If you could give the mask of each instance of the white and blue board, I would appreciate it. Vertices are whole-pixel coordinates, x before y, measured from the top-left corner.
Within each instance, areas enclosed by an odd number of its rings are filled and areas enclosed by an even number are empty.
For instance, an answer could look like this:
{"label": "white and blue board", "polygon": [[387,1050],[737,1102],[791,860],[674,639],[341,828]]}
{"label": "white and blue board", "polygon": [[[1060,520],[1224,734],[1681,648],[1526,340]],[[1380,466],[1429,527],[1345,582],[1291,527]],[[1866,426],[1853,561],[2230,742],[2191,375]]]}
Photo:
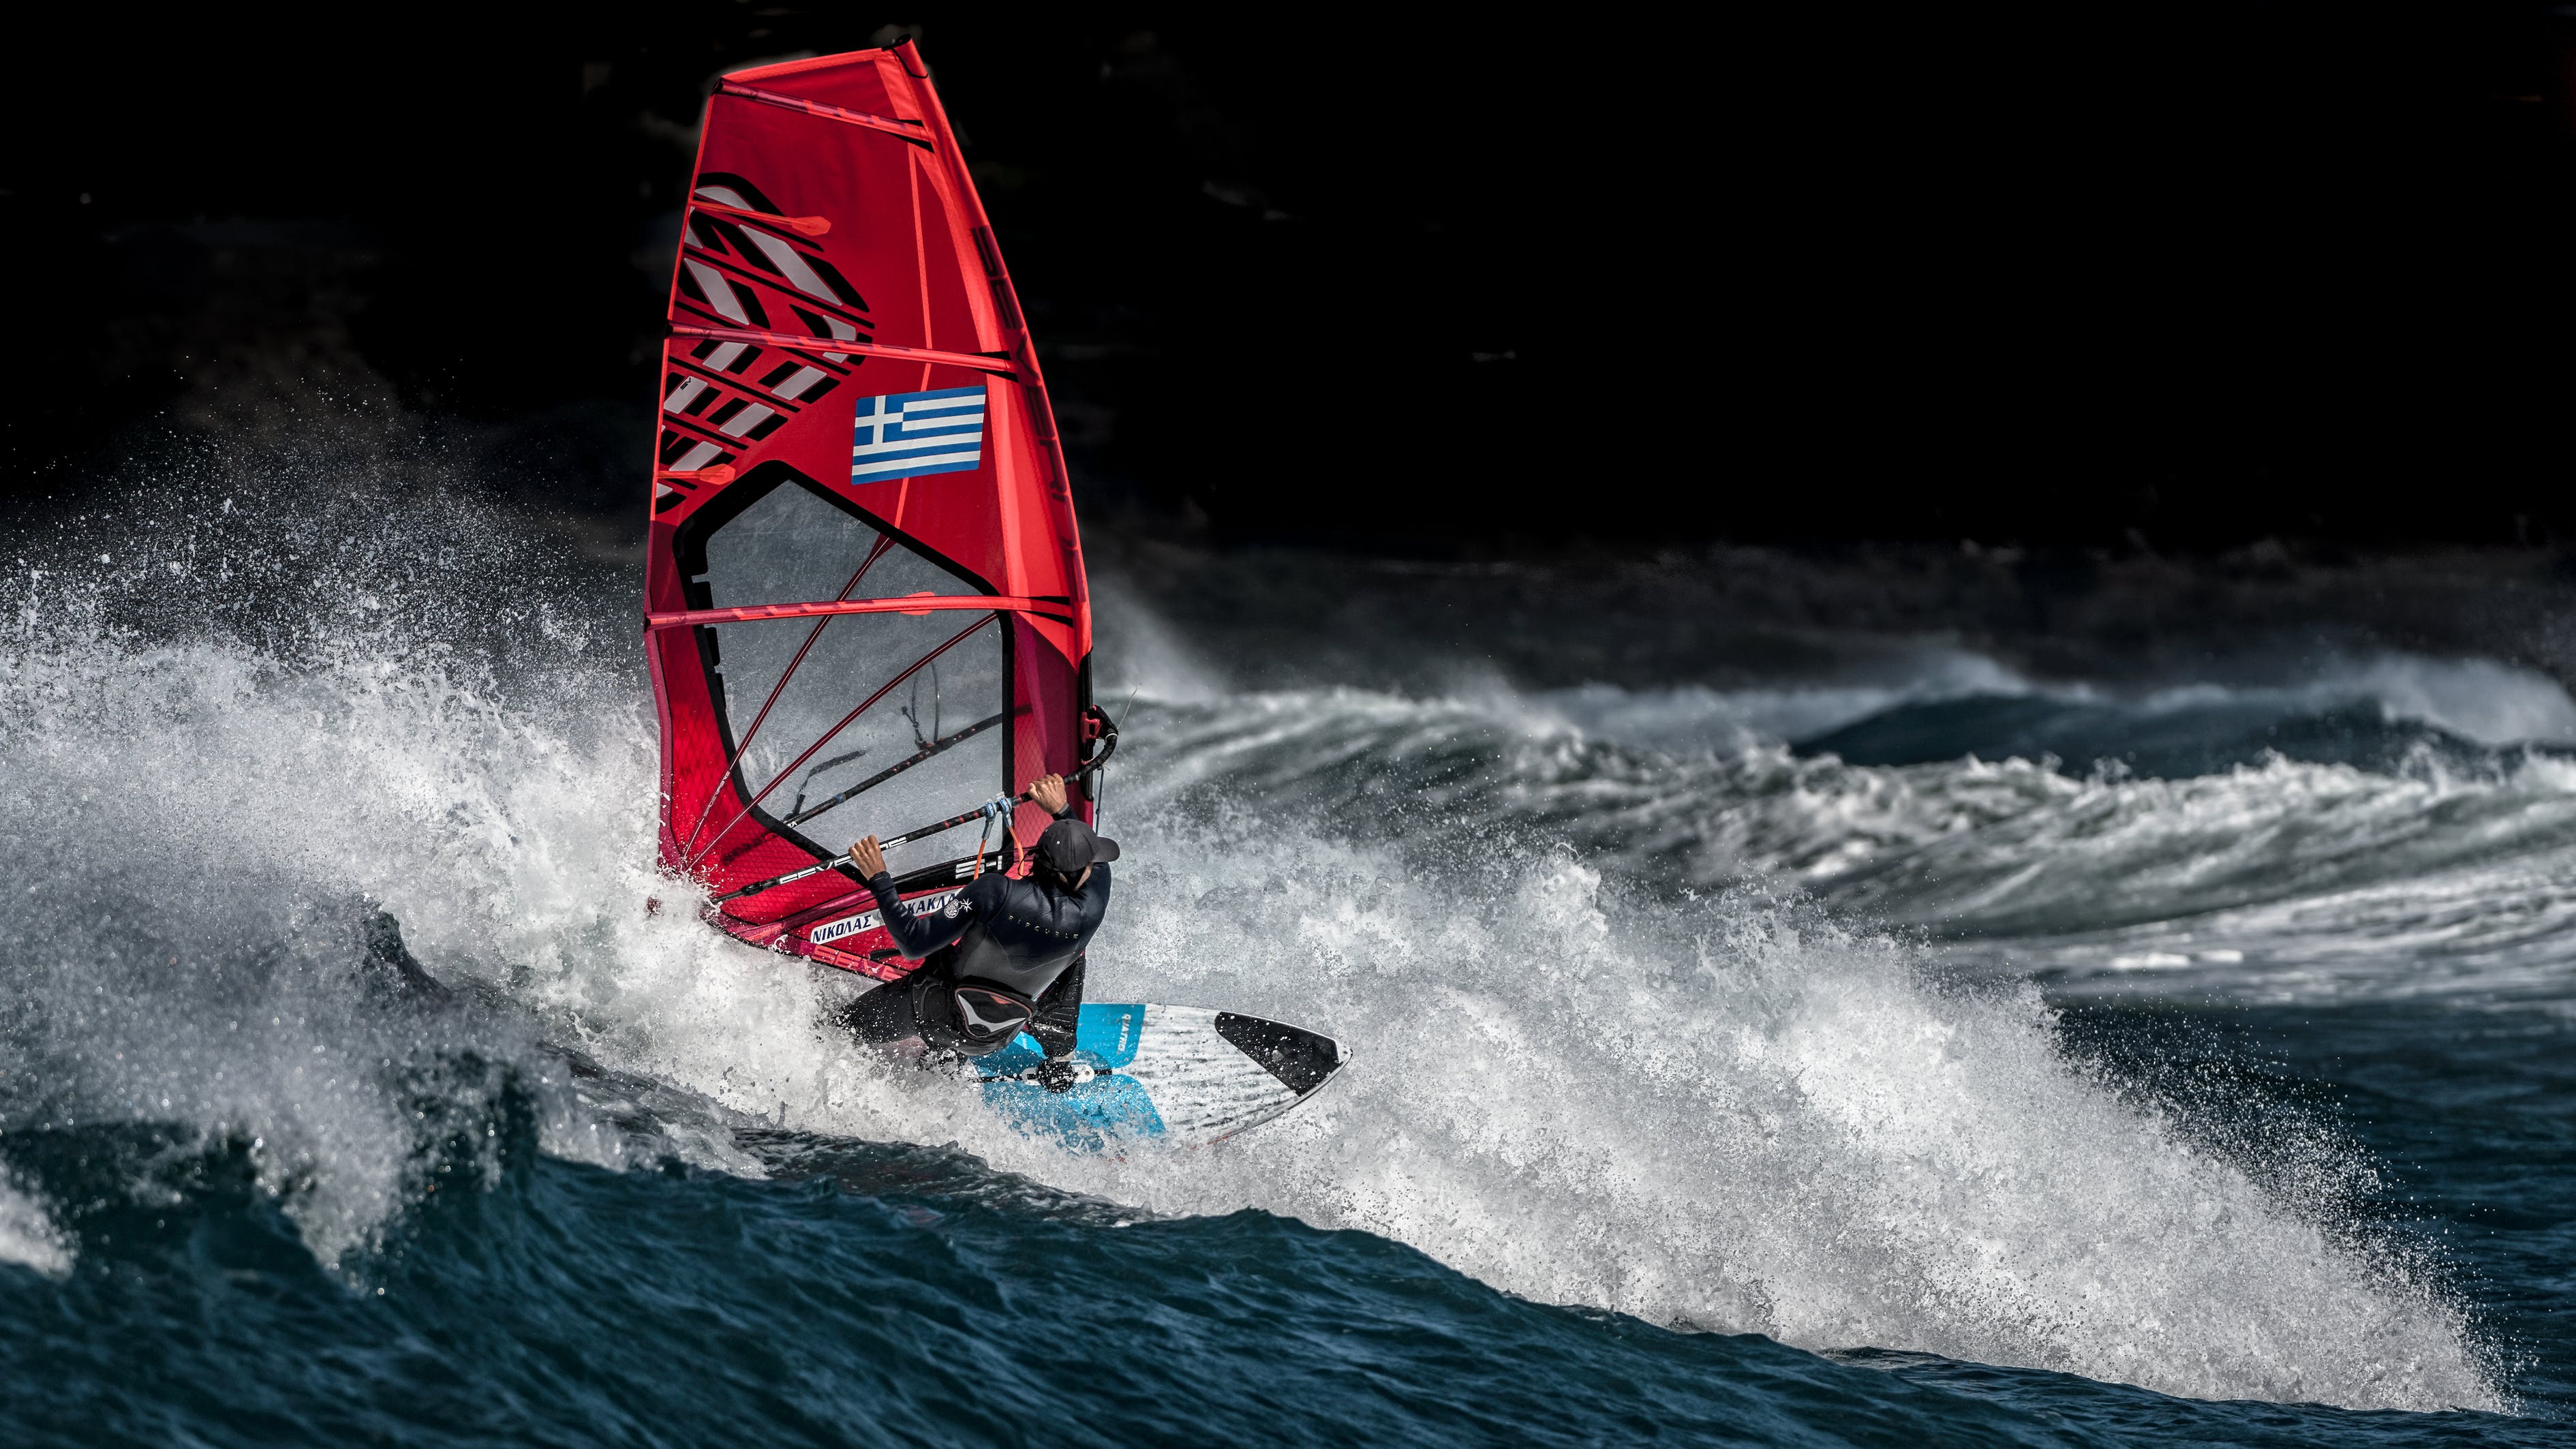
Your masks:
{"label": "white and blue board", "polygon": [[1086,1004],[1080,1010],[1073,1061],[1078,1081],[1059,1094],[1023,1077],[1044,1060],[1041,1048],[1027,1033],[971,1063],[987,1104],[1022,1132],[1079,1150],[1114,1152],[1128,1145],[1199,1146],[1225,1138],[1281,1116],[1316,1095],[1349,1057],[1336,1040],[1296,1027],[1224,1011],[1147,1003]]}

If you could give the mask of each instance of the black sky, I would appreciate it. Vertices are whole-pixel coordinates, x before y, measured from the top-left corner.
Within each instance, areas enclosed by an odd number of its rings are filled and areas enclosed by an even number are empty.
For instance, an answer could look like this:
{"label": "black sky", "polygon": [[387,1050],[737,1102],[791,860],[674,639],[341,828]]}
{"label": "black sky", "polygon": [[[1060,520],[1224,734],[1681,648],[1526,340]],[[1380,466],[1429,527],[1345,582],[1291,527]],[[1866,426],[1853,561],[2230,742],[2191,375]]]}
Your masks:
{"label": "black sky", "polygon": [[1818,543],[1891,537],[2194,551],[2276,536],[2357,544],[2554,542],[2576,537],[2568,404],[2576,367],[2576,114],[2567,95],[2574,22],[2534,5],[2130,12],[2013,21],[1732,11],[1683,29],[1659,12],[1387,23],[1355,12],[1131,9],[1037,16],[953,6],[889,12],[668,0],[647,4],[272,14],[82,15],[69,39],[13,53],[0,244],[33,344],[11,349],[0,454],[14,493],[61,490],[148,435],[217,357],[264,353],[281,375],[359,365],[419,410],[525,443],[492,477],[622,511],[642,485],[661,285],[650,258],[685,181],[686,133],[708,76],[768,57],[870,45],[886,24],[917,25],[1033,314],[1089,508],[1250,538],[1413,548],[1711,537]]}

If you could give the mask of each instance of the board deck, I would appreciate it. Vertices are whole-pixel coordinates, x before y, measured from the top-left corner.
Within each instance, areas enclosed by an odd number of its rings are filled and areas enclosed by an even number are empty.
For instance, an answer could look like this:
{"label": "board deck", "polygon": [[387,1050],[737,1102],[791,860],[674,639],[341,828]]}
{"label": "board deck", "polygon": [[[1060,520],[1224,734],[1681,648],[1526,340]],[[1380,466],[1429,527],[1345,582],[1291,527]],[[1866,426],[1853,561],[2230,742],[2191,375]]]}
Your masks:
{"label": "board deck", "polygon": [[974,1061],[986,1103],[1022,1132],[1083,1151],[1111,1151],[1139,1142],[1196,1147],[1224,1139],[1284,1114],[1314,1096],[1348,1060],[1347,1049],[1331,1038],[1289,1025],[1212,1009],[1147,1003],[1087,1003],[1081,1008],[1073,1061],[1093,1075],[1060,1094],[1021,1078],[1044,1059],[1036,1042],[1023,1032],[1008,1047]]}

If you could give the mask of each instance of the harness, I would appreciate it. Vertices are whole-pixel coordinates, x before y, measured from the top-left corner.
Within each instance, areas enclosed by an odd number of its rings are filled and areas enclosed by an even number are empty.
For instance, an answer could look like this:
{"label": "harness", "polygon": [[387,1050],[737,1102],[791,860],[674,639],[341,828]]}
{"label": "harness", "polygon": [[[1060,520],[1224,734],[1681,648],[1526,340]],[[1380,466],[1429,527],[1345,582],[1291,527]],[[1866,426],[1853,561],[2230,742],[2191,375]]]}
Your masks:
{"label": "harness", "polygon": [[[1039,1001],[1080,955],[1097,920],[1084,897],[1056,891],[1027,880],[1007,881],[999,908],[981,914],[952,947],[945,971],[922,971],[914,985],[914,1014],[931,1044],[977,1056],[1002,1047],[1035,1018]],[[933,1040],[934,1031],[953,1040]]]}

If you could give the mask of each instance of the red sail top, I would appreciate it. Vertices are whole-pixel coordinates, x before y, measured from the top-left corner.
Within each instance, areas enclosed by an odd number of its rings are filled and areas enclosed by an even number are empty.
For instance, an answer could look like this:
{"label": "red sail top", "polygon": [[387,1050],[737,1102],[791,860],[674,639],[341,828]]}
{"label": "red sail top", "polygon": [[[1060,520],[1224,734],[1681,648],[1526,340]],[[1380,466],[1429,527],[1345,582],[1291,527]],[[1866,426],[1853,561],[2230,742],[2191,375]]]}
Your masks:
{"label": "red sail top", "polygon": [[[1062,457],[1041,374],[1010,279],[927,72],[908,43],[728,75],[708,105],[669,306],[646,575],[648,650],[661,730],[662,863],[720,893],[831,858],[860,834],[890,835],[944,818],[1082,761],[1091,631],[1088,595]],[[847,867],[726,904],[709,918],[735,935],[885,977],[901,972]],[[901,849],[889,862],[913,896],[990,865],[967,826]],[[1024,805],[1012,825],[1030,843],[1046,817]]]}

